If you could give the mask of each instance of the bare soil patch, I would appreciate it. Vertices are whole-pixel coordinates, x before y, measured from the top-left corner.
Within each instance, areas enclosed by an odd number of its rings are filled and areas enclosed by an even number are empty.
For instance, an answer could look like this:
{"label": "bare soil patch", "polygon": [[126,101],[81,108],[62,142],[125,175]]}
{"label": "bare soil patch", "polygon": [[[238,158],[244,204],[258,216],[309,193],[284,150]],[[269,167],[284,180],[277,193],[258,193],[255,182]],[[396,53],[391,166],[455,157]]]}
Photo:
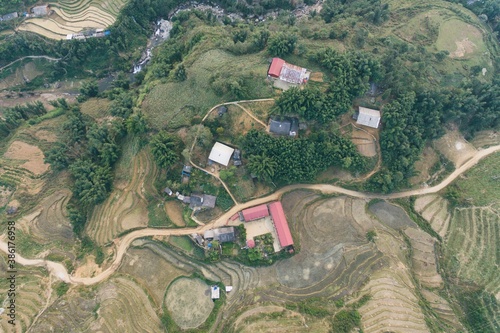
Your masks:
{"label": "bare soil patch", "polygon": [[183,207],[182,205],[179,201],[175,200],[173,201],[169,201],[165,202],[164,208],[167,215],[173,223],[177,226],[183,227],[187,225],[186,224],[183,218]]}
{"label": "bare soil patch", "polygon": [[167,261],[166,259],[147,248],[133,248],[128,250],[123,262],[119,270],[121,272],[131,276],[140,283],[143,288],[147,289],[150,294],[152,295],[157,307],[161,306],[167,287],[174,279],[183,274],[185,274],[185,271],[181,270]]}
{"label": "bare soil patch", "polygon": [[471,142],[476,148],[481,148],[500,144],[500,134],[498,131],[492,130],[489,130],[485,131],[481,131],[476,134]]}
{"label": "bare soil patch", "polygon": [[455,167],[459,167],[472,157],[477,151],[473,145],[464,139],[464,137],[456,130],[452,130],[454,131],[449,131],[442,137],[434,142],[434,146],[438,151],[455,164]]}
{"label": "bare soil patch", "polygon": [[413,222],[402,208],[398,206],[396,206],[384,201],[373,204],[369,208],[370,212],[376,215],[382,223],[396,230],[403,230],[408,227],[417,227],[417,225]]}
{"label": "bare soil patch", "polygon": [[172,283],[169,287],[165,299],[166,306],[176,324],[183,329],[195,328],[203,324],[210,314],[214,306],[214,302],[210,299],[210,287],[200,279],[180,278]]}
{"label": "bare soil patch", "polygon": [[14,141],[9,147],[7,151],[4,155],[5,158],[16,160],[27,161],[20,166],[20,167],[28,170],[36,175],[40,175],[48,171],[50,165],[44,163],[44,155],[42,151],[37,147],[26,143],[21,141]]}
{"label": "bare soil patch", "polygon": [[363,130],[358,129],[354,127],[351,134],[351,140],[356,146],[361,155],[369,157],[377,156],[377,148],[376,143],[372,135]]}
{"label": "bare soil patch", "polygon": [[424,183],[429,180],[432,175],[429,174],[429,172],[432,167],[438,161],[439,157],[435,151],[432,147],[426,146],[421,155],[419,160],[415,164],[415,169],[418,174],[410,179],[410,183],[414,185],[418,185]]}
{"label": "bare soil patch", "polygon": [[456,50],[450,54],[451,59],[452,58],[462,58],[467,54],[473,53],[476,47],[476,45],[471,41],[467,38],[463,38],[465,39],[459,41],[455,41],[456,46]]}
{"label": "bare soil patch", "polygon": [[312,72],[309,79],[312,81],[317,82],[323,82],[323,73],[321,72]]}
{"label": "bare soil patch", "polygon": [[412,267],[416,276],[423,285],[429,288],[441,288],[443,285],[443,280],[437,271],[437,263],[435,249],[435,245],[436,239],[420,229],[412,228],[407,228],[404,233],[409,237],[413,251],[412,252]]}
{"label": "bare soil patch", "polygon": [[76,268],[74,274],[72,274],[76,277],[93,277],[101,273],[102,272],[102,268],[95,262],[95,257],[92,255],[88,255],[85,259],[85,263]]}

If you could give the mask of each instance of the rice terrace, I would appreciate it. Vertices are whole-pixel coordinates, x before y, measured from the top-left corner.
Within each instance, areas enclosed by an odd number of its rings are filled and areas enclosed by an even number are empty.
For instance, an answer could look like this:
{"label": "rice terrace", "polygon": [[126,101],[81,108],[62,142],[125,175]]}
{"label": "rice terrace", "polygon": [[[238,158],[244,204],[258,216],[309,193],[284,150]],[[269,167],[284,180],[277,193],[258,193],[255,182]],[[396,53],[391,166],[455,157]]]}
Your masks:
{"label": "rice terrace", "polygon": [[0,332],[31,333],[60,332],[152,332],[204,333],[211,332],[411,333],[438,332],[500,333],[500,78],[500,4],[495,0],[351,0],[190,1],[174,0],[27,0],[0,2]]}

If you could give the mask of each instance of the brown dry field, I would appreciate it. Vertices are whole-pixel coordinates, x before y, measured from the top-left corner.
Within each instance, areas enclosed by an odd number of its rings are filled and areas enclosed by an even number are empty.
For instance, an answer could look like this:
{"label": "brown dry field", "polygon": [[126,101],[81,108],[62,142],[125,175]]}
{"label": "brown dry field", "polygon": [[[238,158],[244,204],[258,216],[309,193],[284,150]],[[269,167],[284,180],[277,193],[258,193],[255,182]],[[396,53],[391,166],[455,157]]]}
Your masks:
{"label": "brown dry field", "polygon": [[489,130],[485,131],[481,131],[476,134],[471,142],[476,148],[484,148],[489,146],[496,145],[500,144],[500,134],[498,131],[494,130]]}
{"label": "brown dry field", "polygon": [[414,208],[423,218],[429,222],[434,230],[442,237],[446,235],[451,217],[451,215],[448,210],[448,201],[437,195],[432,194],[430,195],[423,196],[416,198]]}
{"label": "brown dry field", "polygon": [[310,80],[316,82],[323,82],[323,73],[321,72],[312,72],[310,76]]}
{"label": "brown dry field", "polygon": [[146,293],[139,285],[130,279],[122,276],[116,276],[99,286],[97,299],[100,306],[97,313],[97,318],[91,323],[89,332],[116,332],[117,327],[123,333],[147,332],[150,333],[163,332],[161,322]]}
{"label": "brown dry field", "polygon": [[13,141],[4,155],[5,158],[14,160],[27,161],[19,166],[20,167],[26,169],[36,175],[40,175],[48,171],[50,165],[44,163],[44,155],[42,151],[37,147],[26,143],[21,141]]}
{"label": "brown dry field", "polygon": [[419,185],[428,181],[431,176],[429,172],[432,166],[437,162],[439,158],[435,151],[432,147],[427,146],[424,149],[418,161],[414,165],[417,175],[410,178],[410,183],[413,185]]}
{"label": "brown dry field", "polygon": [[179,276],[186,274],[186,271],[180,269],[170,263],[150,249],[146,248],[132,248],[127,253],[121,266],[120,267],[119,272],[132,276],[136,280],[140,283],[142,287],[146,289],[152,297],[155,303],[155,308],[160,308],[162,304],[166,289],[173,280]]}
{"label": "brown dry field", "polygon": [[472,144],[466,141],[460,133],[456,130],[452,131],[449,131],[442,137],[434,142],[434,147],[442,154],[447,158],[454,163],[457,168],[463,164],[473,156],[477,151]]}
{"label": "brown dry field", "polygon": [[362,130],[356,129],[358,128],[353,128],[351,135],[351,140],[356,146],[360,154],[368,157],[372,157],[377,155],[377,147],[376,143],[373,138],[370,134]]}
{"label": "brown dry field", "polygon": [[183,218],[183,205],[179,202],[181,201],[174,200],[172,201],[167,201],[164,205],[165,211],[167,215],[173,223],[177,226],[182,227],[186,226],[186,224]]}
{"label": "brown dry field", "polygon": [[173,282],[169,287],[165,297],[166,306],[176,324],[183,329],[195,328],[204,323],[210,314],[214,306],[214,303],[210,297],[210,287],[206,283],[199,279],[181,278]]}
{"label": "brown dry field", "polygon": [[428,288],[442,288],[444,283],[442,278],[437,271],[437,260],[435,250],[436,239],[420,229],[412,228],[407,228],[404,233],[409,237],[412,248],[412,267],[415,275],[422,285]]}
{"label": "brown dry field", "polygon": [[107,99],[97,98],[92,98],[80,104],[81,112],[90,116],[95,119],[99,119],[109,115],[108,110],[109,106],[112,102]]}

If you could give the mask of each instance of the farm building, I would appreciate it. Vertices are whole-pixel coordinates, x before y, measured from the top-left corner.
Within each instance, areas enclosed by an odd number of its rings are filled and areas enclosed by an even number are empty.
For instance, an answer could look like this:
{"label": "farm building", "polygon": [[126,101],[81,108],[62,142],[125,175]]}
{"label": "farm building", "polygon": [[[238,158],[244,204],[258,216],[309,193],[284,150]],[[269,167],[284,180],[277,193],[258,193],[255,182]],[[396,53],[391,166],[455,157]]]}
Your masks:
{"label": "farm building", "polygon": [[31,9],[31,14],[32,12],[33,16],[38,17],[45,16],[49,14],[49,6],[47,5],[39,5],[41,6],[36,6]]}
{"label": "farm building", "polygon": [[367,108],[363,107],[359,107],[359,112],[357,115],[357,119],[356,123],[360,125],[367,126],[373,128],[378,128],[380,122],[381,116],[380,111]]}
{"label": "farm building", "polygon": [[266,204],[265,204],[253,207],[242,210],[242,214],[244,218],[244,221],[247,222],[263,218],[269,216],[269,212],[268,208]]}
{"label": "farm building", "polygon": [[13,19],[18,18],[18,13],[16,12],[11,12],[13,13],[6,14],[2,16],[0,16],[0,21],[8,21]]}
{"label": "farm building", "polygon": [[293,245],[293,241],[286,217],[284,213],[283,208],[281,202],[277,201],[269,204],[269,208],[270,212],[278,237],[279,242],[282,248]]}
{"label": "farm building", "polygon": [[207,240],[215,240],[220,242],[221,243],[230,242],[234,242],[236,239],[234,228],[235,227],[222,227],[217,229],[207,230],[204,234],[204,238]]}
{"label": "farm building", "polygon": [[285,118],[281,120],[271,118],[270,123],[269,131],[274,134],[279,135],[283,135],[296,136],[298,132],[299,127],[298,120],[297,118]]}
{"label": "farm building", "polygon": [[191,209],[204,208],[213,208],[215,207],[216,199],[217,197],[212,195],[202,194],[204,195],[196,194],[192,194],[190,198],[190,203],[189,201],[190,207]]}
{"label": "farm building", "polygon": [[227,113],[228,110],[226,106],[220,106],[218,109],[218,114],[221,118],[225,113]]}
{"label": "farm building", "polygon": [[219,299],[220,297],[220,288],[216,285],[212,286],[211,287],[211,299]]}
{"label": "farm building", "polygon": [[301,67],[286,63],[283,59],[277,58],[273,58],[268,71],[268,75],[271,77],[278,78],[283,81],[288,83],[295,84],[302,84],[306,83],[309,78],[310,74],[306,69]]}
{"label": "farm building", "polygon": [[232,155],[234,151],[234,149],[230,147],[219,142],[216,142],[213,147],[210,153],[209,158],[210,161],[226,166],[228,165]]}

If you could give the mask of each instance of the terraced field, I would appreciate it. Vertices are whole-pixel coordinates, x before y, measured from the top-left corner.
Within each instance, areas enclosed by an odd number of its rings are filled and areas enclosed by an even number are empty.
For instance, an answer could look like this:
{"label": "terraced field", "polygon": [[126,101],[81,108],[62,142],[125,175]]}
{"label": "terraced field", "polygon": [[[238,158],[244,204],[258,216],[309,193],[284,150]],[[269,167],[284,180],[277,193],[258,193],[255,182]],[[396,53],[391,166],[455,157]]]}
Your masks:
{"label": "terraced field", "polygon": [[385,254],[389,263],[387,267],[380,269],[370,276],[370,280],[362,289],[360,294],[366,294],[371,295],[371,299],[363,306],[359,310],[362,317],[362,321],[363,331],[368,333],[377,332],[386,332],[389,326],[393,332],[407,332],[412,333],[429,331],[426,325],[424,315],[420,307],[418,298],[415,294],[416,287],[412,280],[408,269],[404,263],[405,254],[402,240],[395,237],[392,231],[378,231],[377,247]]}
{"label": "terraced field", "polygon": [[446,233],[447,233],[451,217],[448,211],[449,207],[448,201],[438,195],[432,194],[429,195],[418,197],[415,201],[414,209],[425,219],[431,224],[432,229],[438,233],[441,237],[445,237]]}
{"label": "terraced field", "polygon": [[46,17],[30,18],[20,25],[18,30],[34,32],[49,38],[56,39],[65,39],[67,34],[72,34],[87,29],[106,28],[112,25],[115,21],[120,11],[126,3],[126,0],[88,0],[84,1],[64,0],[49,3],[52,14]]}
{"label": "terraced field", "polygon": [[159,318],[152,306],[145,291],[136,283],[130,279],[122,276],[117,276],[100,286],[97,295],[99,305],[98,316],[96,320],[91,326],[91,331],[110,332],[116,332],[117,328],[122,332],[163,332]]}
{"label": "terraced field", "polygon": [[[13,330],[12,325],[8,324],[7,317],[3,314],[0,323],[0,332],[6,332],[25,333],[32,323],[34,319],[46,304],[48,298],[51,293],[50,280],[42,269],[30,268],[28,269],[20,268],[17,273],[16,282],[16,325]],[[2,301],[6,298],[8,287],[5,261],[0,258],[0,291],[2,295]]]}
{"label": "terraced field", "polygon": [[20,227],[29,232],[34,239],[43,244],[53,243],[73,245],[74,239],[72,228],[66,214],[66,206],[71,196],[71,191],[67,189],[62,189],[45,198],[36,209],[20,219],[18,222]]}
{"label": "terraced field", "polygon": [[414,228],[408,228],[404,231],[410,241],[412,249],[412,268],[416,277],[423,286],[429,288],[441,288],[443,285],[443,280],[437,269],[437,260],[435,250],[435,244],[437,240],[422,230]]}
{"label": "terraced field", "polygon": [[128,168],[123,175],[123,179],[116,179],[114,189],[107,200],[102,204],[96,207],[90,219],[87,224],[86,233],[100,245],[108,243],[124,231],[139,227],[146,227],[148,223],[147,201],[144,195],[147,188],[149,193],[154,193],[152,182],[157,171],[156,167],[150,155],[147,151],[143,150],[133,159],[133,166]]}
{"label": "terraced field", "polygon": [[498,296],[500,295],[500,270],[499,266],[500,262],[500,248],[498,241],[500,238],[500,212],[496,209],[489,207],[478,208],[457,208],[453,211],[450,226],[450,230],[445,240],[446,245],[444,254],[445,258],[445,264],[444,268],[454,277],[465,283],[484,287],[486,291]]}
{"label": "terraced field", "polygon": [[422,294],[425,299],[429,304],[433,310],[438,316],[442,322],[449,326],[452,331],[457,332],[461,331],[465,331],[465,329],[457,317],[450,305],[448,301],[441,297],[435,292],[430,291],[422,288]]}

